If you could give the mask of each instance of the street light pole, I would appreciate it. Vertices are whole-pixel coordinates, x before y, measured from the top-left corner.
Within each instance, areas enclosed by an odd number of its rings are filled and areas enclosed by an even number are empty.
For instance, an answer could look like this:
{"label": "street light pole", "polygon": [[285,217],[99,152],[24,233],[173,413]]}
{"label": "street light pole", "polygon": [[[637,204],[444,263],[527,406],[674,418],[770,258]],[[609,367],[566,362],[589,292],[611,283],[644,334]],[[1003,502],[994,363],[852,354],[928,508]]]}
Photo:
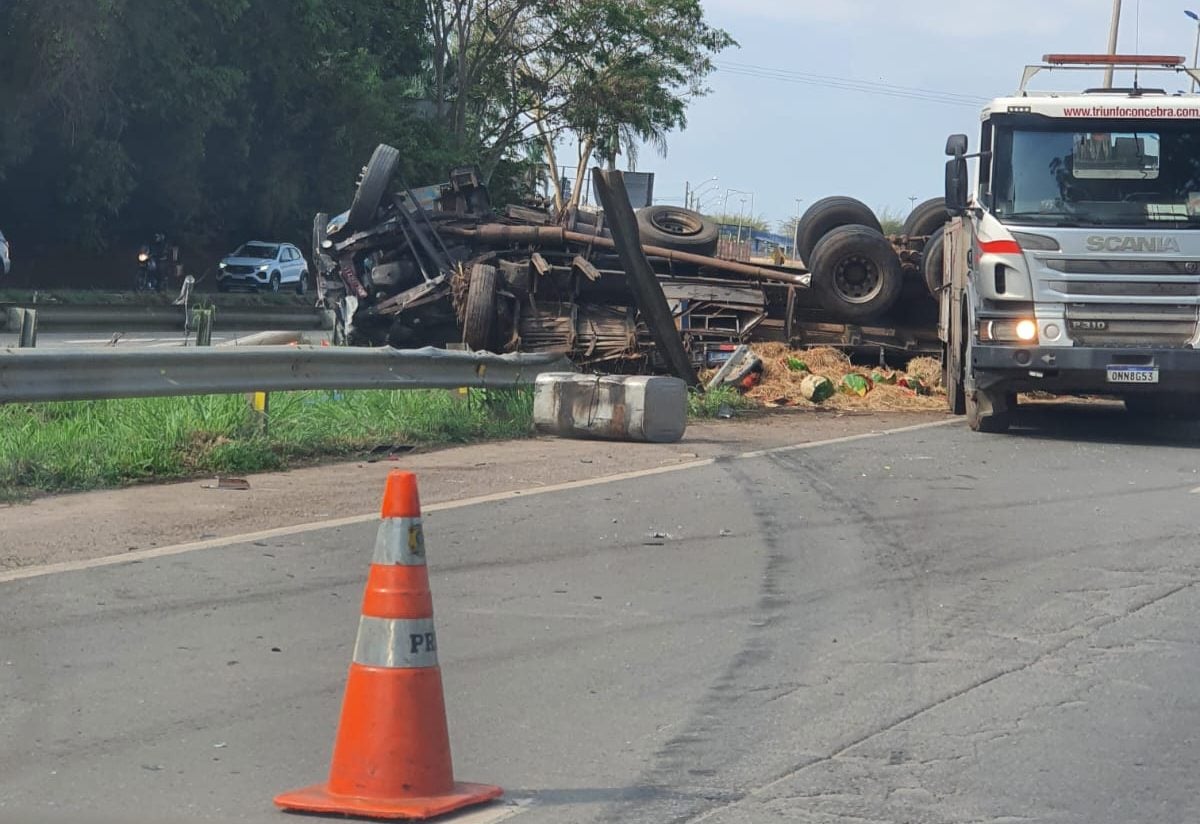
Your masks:
{"label": "street light pole", "polygon": [[730,194],[735,193],[743,195],[749,195],[751,198],[752,208],[753,206],[753,192],[731,188],[727,188],[724,196],[722,208],[722,213],[728,215],[728,202]]}
{"label": "street light pole", "polygon": [[[1121,12],[1122,0],[1114,0],[1114,3],[1109,37],[1108,50],[1108,55],[1115,55],[1117,49],[1119,26]],[[1114,69],[1111,65],[1105,69],[1104,82],[1104,88],[1112,89],[1113,85],[1113,79]]]}

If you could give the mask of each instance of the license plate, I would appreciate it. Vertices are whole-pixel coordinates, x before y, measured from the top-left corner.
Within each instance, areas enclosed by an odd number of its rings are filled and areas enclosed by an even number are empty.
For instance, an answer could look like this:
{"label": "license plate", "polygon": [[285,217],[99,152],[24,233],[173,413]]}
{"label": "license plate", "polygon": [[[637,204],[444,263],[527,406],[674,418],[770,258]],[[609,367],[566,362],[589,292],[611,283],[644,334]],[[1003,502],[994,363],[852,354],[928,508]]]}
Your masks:
{"label": "license plate", "polygon": [[1159,371],[1157,367],[1141,366],[1108,366],[1107,371],[1107,382],[1122,384],[1159,384]]}

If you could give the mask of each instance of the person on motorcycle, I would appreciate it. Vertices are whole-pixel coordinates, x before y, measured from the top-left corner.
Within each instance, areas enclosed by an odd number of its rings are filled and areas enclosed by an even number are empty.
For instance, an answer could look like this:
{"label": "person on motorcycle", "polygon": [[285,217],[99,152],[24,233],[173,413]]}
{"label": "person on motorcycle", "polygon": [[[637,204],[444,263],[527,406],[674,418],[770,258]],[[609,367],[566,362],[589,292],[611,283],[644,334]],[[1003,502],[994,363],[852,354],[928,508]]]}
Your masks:
{"label": "person on motorcycle", "polygon": [[138,273],[135,285],[135,291],[162,291],[167,285],[168,273],[170,269],[170,248],[164,233],[156,233],[151,244],[143,244],[140,248],[138,254]]}

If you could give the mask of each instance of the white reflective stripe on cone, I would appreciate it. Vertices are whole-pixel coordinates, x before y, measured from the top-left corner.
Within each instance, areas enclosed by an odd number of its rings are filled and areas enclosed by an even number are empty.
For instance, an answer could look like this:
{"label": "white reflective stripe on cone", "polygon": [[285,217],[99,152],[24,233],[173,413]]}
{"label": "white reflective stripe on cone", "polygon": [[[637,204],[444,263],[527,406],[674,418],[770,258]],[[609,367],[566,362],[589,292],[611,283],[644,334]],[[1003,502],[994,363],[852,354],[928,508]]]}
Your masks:
{"label": "white reflective stripe on cone", "polygon": [[421,566],[426,565],[424,540],[421,519],[417,518],[391,518],[383,520],[378,529],[373,559],[373,563],[381,565]]}
{"label": "white reflective stripe on cone", "polygon": [[362,616],[360,622],[353,658],[354,663],[366,666],[389,668],[425,668],[438,666],[436,633],[433,618],[417,619],[386,619]]}

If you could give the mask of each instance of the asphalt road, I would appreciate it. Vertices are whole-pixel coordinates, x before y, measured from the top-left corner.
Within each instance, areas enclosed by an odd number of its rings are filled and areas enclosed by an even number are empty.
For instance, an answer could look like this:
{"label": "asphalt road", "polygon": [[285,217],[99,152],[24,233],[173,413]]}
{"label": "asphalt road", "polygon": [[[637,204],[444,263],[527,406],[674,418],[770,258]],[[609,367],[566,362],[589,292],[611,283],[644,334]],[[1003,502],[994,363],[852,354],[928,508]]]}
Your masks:
{"label": "asphalt road", "polygon": [[[1018,436],[978,436],[957,425],[730,460],[683,471],[431,513],[426,528],[457,777],[502,784],[510,799],[528,802],[513,822],[709,822],[1180,822],[1200,820],[1200,589],[1196,548],[1197,432],[1160,426],[1149,436],[1117,409],[1037,412]],[[269,803],[275,793],[324,778],[375,528],[365,525],[0,584],[0,821],[54,813],[69,821],[284,821]]]}

